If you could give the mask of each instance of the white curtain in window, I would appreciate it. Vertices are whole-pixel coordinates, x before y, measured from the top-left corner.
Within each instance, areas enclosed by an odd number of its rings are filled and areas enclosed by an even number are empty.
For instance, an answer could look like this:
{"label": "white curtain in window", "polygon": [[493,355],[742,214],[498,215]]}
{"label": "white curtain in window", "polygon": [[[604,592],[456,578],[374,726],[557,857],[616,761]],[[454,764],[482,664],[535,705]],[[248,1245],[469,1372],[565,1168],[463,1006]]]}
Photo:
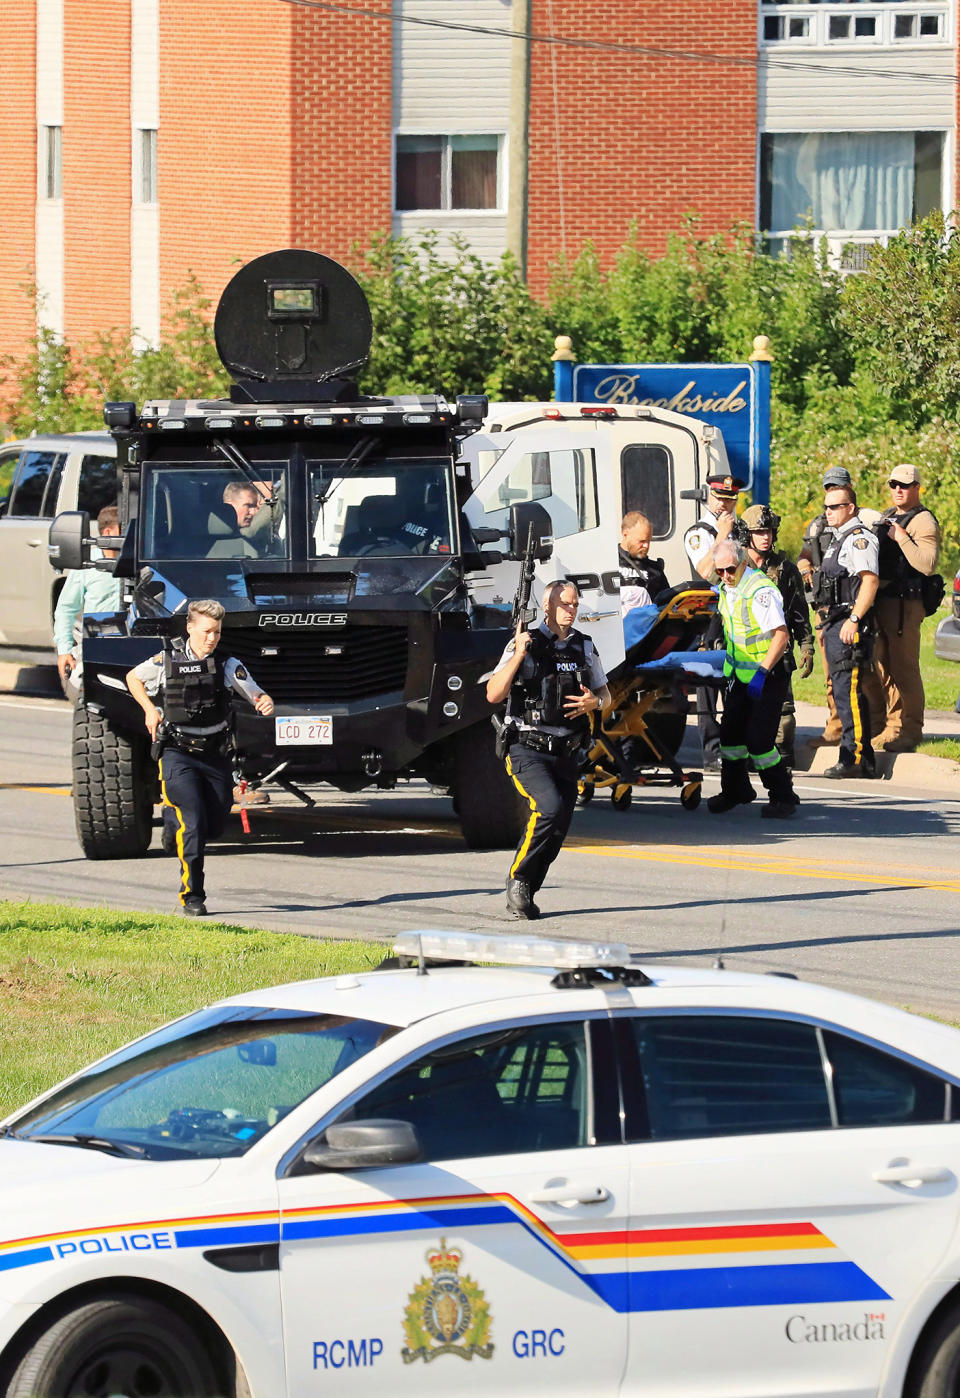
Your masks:
{"label": "white curtain in window", "polygon": [[895,230],[910,222],[913,208],[914,163],[914,132],[838,132],[774,135],[772,139],[771,181],[772,185],[771,230],[789,230],[812,217],[814,227],[826,230]]}

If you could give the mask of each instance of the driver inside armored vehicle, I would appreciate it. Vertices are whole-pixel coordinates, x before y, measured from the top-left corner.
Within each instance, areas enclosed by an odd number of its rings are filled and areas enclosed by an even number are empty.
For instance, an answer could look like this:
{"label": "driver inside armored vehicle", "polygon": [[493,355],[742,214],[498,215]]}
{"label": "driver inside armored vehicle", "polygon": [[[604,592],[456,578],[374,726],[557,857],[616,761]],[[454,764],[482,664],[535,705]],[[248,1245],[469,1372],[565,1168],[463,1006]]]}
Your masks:
{"label": "driver inside armored vehicle", "polygon": [[232,469],[187,463],[175,466],[157,465],[151,468],[145,484],[144,556],[152,560],[181,559],[204,559],[219,560],[283,556],[286,552],[285,491],[285,468],[276,464],[258,463],[256,480],[243,478]]}

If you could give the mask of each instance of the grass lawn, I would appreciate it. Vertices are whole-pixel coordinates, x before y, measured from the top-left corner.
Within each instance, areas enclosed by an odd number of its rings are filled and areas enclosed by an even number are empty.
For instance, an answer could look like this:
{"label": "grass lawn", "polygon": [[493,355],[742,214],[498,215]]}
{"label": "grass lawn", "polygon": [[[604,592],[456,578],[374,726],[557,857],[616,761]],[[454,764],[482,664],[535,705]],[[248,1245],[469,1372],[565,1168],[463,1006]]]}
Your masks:
{"label": "grass lawn", "polygon": [[102,909],[78,909],[59,905],[0,903],[0,1117],[76,1069],[159,1024],[219,998],[261,986],[373,967],[382,958],[386,948],[373,943],[327,941],[212,923]]}
{"label": "grass lawn", "polygon": [[[927,709],[953,710],[960,688],[960,665],[954,662],[939,660],[934,655],[934,635],[938,624],[951,610],[946,605],[933,616],[925,618],[922,628],[921,645],[921,671],[923,676]],[[818,654],[812,676],[807,679],[794,678],[794,694],[796,699],[810,704],[826,705],[825,685]],[[941,753],[946,757],[953,754]]]}

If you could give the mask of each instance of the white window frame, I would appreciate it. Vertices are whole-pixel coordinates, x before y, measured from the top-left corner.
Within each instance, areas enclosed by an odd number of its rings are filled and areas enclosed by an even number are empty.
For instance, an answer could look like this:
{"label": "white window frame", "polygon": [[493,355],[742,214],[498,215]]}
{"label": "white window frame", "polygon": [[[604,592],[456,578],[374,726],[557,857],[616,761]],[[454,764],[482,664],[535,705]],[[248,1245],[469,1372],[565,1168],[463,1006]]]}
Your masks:
{"label": "white window frame", "polygon": [[38,199],[47,202],[62,202],[62,124],[41,124],[38,145]]}
{"label": "white window frame", "polygon": [[[860,3],[852,7],[846,3],[833,3],[829,0],[811,0],[807,3],[796,4],[786,0],[776,3],[758,0],[758,39],[761,50],[772,52],[803,47],[830,51],[863,52],[882,47],[896,50],[942,48],[954,44],[955,25],[953,0],[885,0],[875,3]],[[895,38],[895,19],[905,14],[918,17],[925,15],[936,15],[941,18],[940,33],[935,36],[912,35],[905,38]],[[875,35],[835,39],[829,37],[830,20],[833,16],[853,20],[860,18],[876,18]],[[809,20],[808,36],[771,39],[765,38],[765,20],[769,17]]]}
{"label": "white window frame", "polygon": [[[771,240],[809,240],[817,244],[823,239],[827,239],[827,261],[831,267],[846,272],[863,270],[863,267],[850,267],[844,251],[849,245],[887,244],[901,230],[895,229],[852,230],[814,228],[809,230],[768,230],[760,228],[760,213],[762,197],[762,144],[764,136],[825,134],[816,130],[793,128],[758,131],[756,167],[757,171],[755,225],[764,238]],[[911,134],[938,134],[943,137],[942,154],[940,207],[945,213],[953,208],[954,192],[953,168],[956,157],[956,137],[953,129],[939,126],[919,126],[908,128]],[[896,130],[896,128],[876,128],[880,130]],[[850,134],[860,134],[858,128]]]}
{"label": "white window frame", "polygon": [[[433,216],[449,221],[468,217],[503,217],[506,211],[507,171],[508,167],[507,132],[495,129],[438,131],[434,128],[429,130],[398,129],[394,131],[392,145],[391,186],[392,213],[395,218]],[[497,139],[496,204],[491,208],[452,207],[449,203],[452,187],[452,139],[467,136],[482,136]],[[437,208],[417,208],[401,209],[397,207],[397,165],[398,143],[401,138],[434,138],[442,141],[441,168],[441,206]]]}
{"label": "white window frame", "polygon": [[157,163],[158,141],[158,129],[154,126],[137,126],[133,128],[132,155],[133,203],[142,206],[155,206],[158,202],[158,170]]}

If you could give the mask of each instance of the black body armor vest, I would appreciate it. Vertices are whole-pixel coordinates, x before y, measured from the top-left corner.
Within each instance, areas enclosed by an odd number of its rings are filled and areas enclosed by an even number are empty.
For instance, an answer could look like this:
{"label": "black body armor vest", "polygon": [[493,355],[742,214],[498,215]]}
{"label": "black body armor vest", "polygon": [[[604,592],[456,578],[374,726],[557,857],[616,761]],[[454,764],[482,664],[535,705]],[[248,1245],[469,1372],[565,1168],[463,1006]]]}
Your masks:
{"label": "black body armor vest", "polygon": [[822,559],[817,589],[812,602],[818,608],[824,608],[852,610],[860,585],[861,577],[858,573],[851,574],[838,563],[841,549],[846,540],[859,534],[870,533],[862,524],[858,527],[841,535],[835,534]]}
{"label": "black body armor vest", "polygon": [[618,551],[619,571],[622,584],[628,586],[645,586],[652,599],[669,587],[665,574],[662,559],[635,559],[621,546]]}
{"label": "black body armor vest", "polygon": [[229,716],[229,695],[224,676],[224,663],[213,654],[202,660],[190,658],[182,647],[175,647],[164,652],[163,711],[165,721],[177,726],[204,727],[225,726]]}
{"label": "black body armor vest", "polygon": [[[888,584],[883,590],[884,597],[915,597],[920,596],[926,576],[910,564],[899,545],[891,536],[889,530],[882,530],[880,534],[878,567],[880,580]],[[917,515],[927,509],[924,505],[899,514],[892,508],[885,511],[883,518],[904,528]]]}
{"label": "black body armor vest", "polygon": [[562,650],[557,649],[558,638],[538,630],[534,633],[527,654],[534,663],[534,672],[530,677],[516,679],[508,697],[507,718],[520,719],[533,726],[547,725],[554,728],[564,728],[572,732],[581,725],[581,719],[571,720],[564,712],[564,700],[571,695],[579,695],[589,673],[586,651],[586,637],[575,629],[569,632]]}

